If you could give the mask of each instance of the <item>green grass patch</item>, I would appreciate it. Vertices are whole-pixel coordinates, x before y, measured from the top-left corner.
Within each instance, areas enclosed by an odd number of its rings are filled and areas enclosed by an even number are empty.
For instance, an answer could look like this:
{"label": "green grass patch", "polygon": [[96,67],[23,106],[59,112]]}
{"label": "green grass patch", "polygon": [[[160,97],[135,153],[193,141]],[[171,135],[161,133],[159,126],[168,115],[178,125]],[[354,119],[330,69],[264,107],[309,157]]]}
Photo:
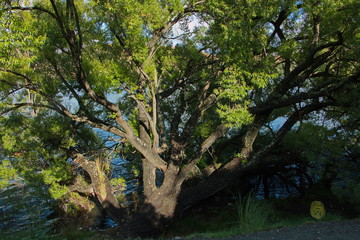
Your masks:
{"label": "green grass patch", "polygon": [[[227,233],[229,231],[234,227],[236,221],[236,215],[234,207],[230,207],[225,207],[219,208],[215,207],[209,208],[204,211],[193,211],[182,218],[175,222],[173,226],[165,232],[165,236],[187,236],[195,235],[200,233],[205,234],[209,232],[219,235],[223,230]],[[227,237],[229,234],[225,234]]]}
{"label": "green grass patch", "polygon": [[[193,212],[176,222],[163,236],[170,237],[179,236],[187,238],[203,237],[206,238],[218,238],[237,235],[252,233],[260,231],[275,229],[283,227],[290,227],[305,224],[315,223],[320,221],[312,218],[309,213],[309,206],[299,210],[297,204],[291,200],[260,200],[250,196],[244,199],[240,199],[234,206],[219,207],[209,208],[197,213]],[[344,220],[342,216],[330,211],[326,215],[321,221]]]}
{"label": "green grass patch", "polygon": [[[230,236],[245,234],[284,227],[288,227],[319,222],[319,221],[310,217],[309,210],[305,203],[303,208],[299,210],[300,203],[296,201],[287,199],[259,200],[251,196],[240,200],[236,204],[229,206],[214,206],[210,205],[204,208],[200,211],[194,210],[179,220],[158,239],[164,239],[179,236],[186,238],[193,238],[197,237],[210,238],[220,238]],[[51,234],[34,226],[34,228],[10,233],[1,233],[0,240],[11,240],[15,239],[22,240],[45,240],[49,239],[54,240],[113,240],[120,238],[111,236],[112,229],[102,232],[86,230],[82,230],[75,226],[62,229],[60,233],[55,234]],[[344,218],[340,215],[336,214],[336,212],[328,211],[325,217],[321,221],[343,220]]]}
{"label": "green grass patch", "polygon": [[270,215],[272,214],[273,210],[270,204],[262,200],[258,200],[254,197],[250,195],[246,199],[242,200],[240,197],[240,201],[236,204],[236,208],[238,223],[237,221],[238,226],[243,233],[255,232],[264,229],[268,223]]}
{"label": "green grass patch", "polygon": [[52,234],[47,232],[42,231],[38,231],[35,229],[30,229],[24,230],[8,233],[1,233],[0,238],[2,240],[15,240],[13,239],[20,240],[114,240],[119,238],[112,237],[106,233],[102,233],[94,231],[87,230],[73,229],[69,228],[69,229],[64,230],[60,233],[56,234]]}

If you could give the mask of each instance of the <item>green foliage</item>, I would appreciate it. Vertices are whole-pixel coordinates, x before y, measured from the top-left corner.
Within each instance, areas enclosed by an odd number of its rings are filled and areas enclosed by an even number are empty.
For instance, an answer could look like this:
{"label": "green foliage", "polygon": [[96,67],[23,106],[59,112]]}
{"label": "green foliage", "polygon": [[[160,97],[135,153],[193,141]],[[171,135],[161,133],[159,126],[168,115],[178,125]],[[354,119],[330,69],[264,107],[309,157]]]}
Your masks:
{"label": "green foliage", "polygon": [[[178,222],[166,232],[166,236],[184,236],[187,238],[197,238],[201,237],[208,238],[221,238],[238,235],[253,233],[261,231],[266,231],[273,229],[303,225],[303,224],[316,223],[309,215],[309,204],[306,204],[306,208],[302,208],[303,201],[309,202],[308,200],[296,198],[282,199],[260,200],[250,196],[251,200],[245,199],[238,201],[234,206],[208,207],[199,213],[186,216]],[[321,222],[340,220],[345,219],[331,210]],[[249,220],[245,217],[246,213],[254,218]],[[249,225],[241,225],[240,219],[244,222],[248,222]],[[243,218],[239,217],[239,211]]]}
{"label": "green foliage", "polygon": [[110,181],[111,184],[113,189],[114,194],[116,195],[119,202],[121,203],[125,201],[125,197],[126,197],[124,193],[122,192],[127,189],[125,188],[127,187],[126,180],[122,177],[118,177],[120,178],[112,178]]}
{"label": "green foliage", "polygon": [[336,171],[336,168],[346,163],[340,160],[348,144],[347,137],[338,133],[332,129],[325,126],[318,125],[311,122],[302,123],[297,130],[292,131],[285,137],[284,146],[285,147],[284,151],[292,152],[296,152],[300,154],[301,158],[311,165],[317,167],[309,171],[313,173],[313,174],[322,175],[323,167],[331,167],[326,171]]}
{"label": "green foliage", "polygon": [[269,219],[270,214],[272,209],[270,205],[269,205],[264,201],[258,200],[254,197],[250,195],[246,199],[242,200],[242,199],[237,203],[237,207],[238,223],[240,228],[242,232],[249,232],[258,231],[263,229]]}
{"label": "green foliage", "polygon": [[119,238],[111,237],[111,233],[107,233],[101,232],[101,233],[94,231],[84,230],[71,226],[73,227],[69,227],[60,233],[58,234],[54,234],[44,231],[38,230],[34,228],[26,230],[21,230],[16,232],[6,233],[2,233],[2,240],[11,240],[15,238],[19,240],[35,240],[33,239],[40,240],[74,240],[72,239],[81,240],[114,240]]}
{"label": "green foliage", "polygon": [[6,187],[11,184],[11,181],[17,180],[21,180],[20,179],[16,170],[12,164],[10,160],[1,160],[0,165],[0,190]]}
{"label": "green foliage", "polygon": [[[91,161],[101,149],[108,148],[102,155],[115,156],[119,153],[131,163],[129,173],[141,179],[141,160],[147,152],[170,163],[178,144],[182,155],[176,165],[181,166],[193,162],[205,169],[208,165],[228,162],[241,151],[244,134],[259,117],[268,119],[254,125],[266,125],[277,119],[296,118],[304,123],[290,131],[282,147],[285,152],[295,152],[307,163],[316,167],[311,176],[327,178],[334,172],[338,174],[340,167],[349,168],[343,157],[344,150],[352,150],[358,145],[360,112],[358,108],[359,89],[357,78],[346,80],[359,69],[359,1],[353,0],[290,1],[244,0],[240,1],[220,0],[195,1],[191,0],[90,0],[65,1],[34,0],[30,1],[2,1],[0,9],[0,150],[2,155],[14,157],[10,162],[2,162],[1,169],[5,179],[13,178],[17,174],[28,182],[45,184],[53,198],[60,199],[68,193],[67,185],[71,184],[73,177],[79,173],[68,159],[70,150],[90,156]],[[198,156],[203,143],[222,124],[230,130],[205,150],[203,156]],[[102,142],[95,132],[95,127],[119,135],[111,148]],[[316,115],[301,114],[309,106],[325,110],[319,114],[325,120],[332,119],[336,124],[320,124]],[[250,212],[258,207],[248,199],[242,205],[250,205],[240,211],[245,227],[249,224],[246,215],[258,214]],[[120,193],[125,187],[124,178],[112,180],[113,185]],[[139,128],[155,124],[147,129],[148,139],[140,142]],[[266,140],[262,147],[273,142],[269,134]],[[251,158],[245,158],[243,163],[251,164]],[[201,25],[193,30],[194,22]],[[279,136],[274,129],[273,137]],[[347,126],[339,131],[338,126]],[[351,194],[357,197],[357,190]]]}
{"label": "green foliage", "polygon": [[117,31],[121,29],[126,36],[127,36],[124,42],[131,50],[135,59],[142,62],[146,59],[147,50],[146,45],[146,41],[151,37],[150,32],[154,31],[162,27],[165,22],[183,9],[183,5],[181,1],[177,0],[171,1],[165,3],[153,0],[139,1],[130,0],[124,1],[100,1],[97,0],[89,2],[95,9],[96,17],[102,22],[107,24],[111,31]]}
{"label": "green foliage", "polygon": [[223,105],[219,106],[218,111],[220,117],[224,119],[224,123],[225,121],[229,127],[233,126],[234,127],[240,127],[243,125],[251,123],[253,119],[253,118],[249,112],[248,113],[247,107],[243,107],[244,105],[246,106],[247,104],[243,104],[240,106],[235,105],[234,107],[223,106],[225,105]]}
{"label": "green foliage", "polygon": [[[355,208],[356,212],[360,213],[360,199],[359,201],[360,193],[360,187],[358,183],[358,179],[354,178],[356,179],[346,179],[345,182],[333,185],[332,190],[334,193],[339,199],[343,204],[348,205],[347,208]],[[354,212],[352,212],[352,214],[357,214]]]}
{"label": "green foliage", "polygon": [[[8,12],[3,14],[2,18],[0,20],[0,35],[2,40],[0,43],[0,63],[3,68],[10,68],[23,71],[27,73],[32,72],[33,63],[38,59],[39,49],[45,42],[45,37],[40,34],[38,28],[34,29],[33,27],[36,22],[31,13],[19,14],[15,12]],[[8,74],[1,72],[0,77],[8,76]]]}
{"label": "green foliage", "polygon": [[72,172],[69,165],[64,161],[58,161],[53,163],[53,165],[46,169],[41,172],[43,182],[49,186],[48,190],[52,198],[56,200],[63,198],[69,191],[67,187],[63,184],[67,182],[73,178],[72,173]]}

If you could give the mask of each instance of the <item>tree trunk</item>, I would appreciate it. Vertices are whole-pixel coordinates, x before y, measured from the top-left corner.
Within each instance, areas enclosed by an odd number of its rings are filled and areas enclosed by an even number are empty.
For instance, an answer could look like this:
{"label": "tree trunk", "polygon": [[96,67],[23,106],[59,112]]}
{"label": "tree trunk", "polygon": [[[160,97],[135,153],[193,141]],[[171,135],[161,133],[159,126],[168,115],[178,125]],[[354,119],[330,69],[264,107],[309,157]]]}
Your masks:
{"label": "tree trunk", "polygon": [[[221,168],[217,170],[201,183],[186,189],[181,188],[183,183],[193,169],[183,168],[181,171],[180,167],[173,163],[169,163],[168,167],[164,173],[164,180],[161,186],[152,191],[145,191],[145,201],[143,206],[128,224],[128,229],[135,235],[146,236],[157,235],[178,216],[185,210],[201,200],[211,196],[225,188],[231,181],[241,176],[246,172],[252,170],[257,167],[258,163],[257,159],[252,159],[251,163],[245,163],[248,159],[252,151],[252,145],[257,136],[259,130],[267,116],[257,116],[255,123],[249,126],[248,130],[242,139],[243,146],[241,153],[241,158],[235,158]],[[145,174],[151,167],[144,164],[143,167],[149,167],[149,169],[144,169]],[[145,178],[144,183],[149,180]]]}
{"label": "tree trunk", "polygon": [[73,156],[74,161],[80,165],[90,176],[91,180],[91,187],[93,188],[93,192],[102,206],[111,217],[118,222],[120,222],[127,215],[125,210],[120,206],[116,197],[113,193],[112,188],[110,182],[108,178],[102,169],[100,160],[91,161],[81,154],[78,153]]}
{"label": "tree trunk", "polygon": [[185,180],[179,176],[179,167],[169,164],[168,168],[164,174],[164,180],[161,186],[148,195],[143,205],[128,224],[128,227],[127,227],[131,234],[138,236],[155,236],[159,234],[163,231],[165,227],[169,225],[176,216],[176,209],[178,201],[178,197],[180,193],[182,182]]}
{"label": "tree trunk", "polygon": [[179,199],[177,210],[180,215],[185,210],[198,202],[215,194],[224,189],[230,183],[239,178],[250,171],[254,171],[258,168],[262,155],[258,155],[257,157],[252,157],[253,149],[253,144],[258,135],[260,129],[266,121],[270,113],[269,111],[265,113],[256,115],[253,123],[248,128],[246,132],[242,137],[242,147],[240,153],[240,157],[236,157],[219,169],[215,171],[206,179],[195,186],[186,189],[182,189]]}

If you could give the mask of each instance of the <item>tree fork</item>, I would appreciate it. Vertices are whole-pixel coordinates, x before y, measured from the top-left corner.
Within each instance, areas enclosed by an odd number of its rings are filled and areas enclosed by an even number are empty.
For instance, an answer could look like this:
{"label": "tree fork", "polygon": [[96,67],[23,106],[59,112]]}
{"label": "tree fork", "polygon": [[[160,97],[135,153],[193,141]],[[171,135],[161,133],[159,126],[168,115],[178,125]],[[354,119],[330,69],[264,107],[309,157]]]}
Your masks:
{"label": "tree fork", "polygon": [[110,182],[108,178],[102,169],[101,166],[100,160],[91,161],[83,155],[79,153],[74,153],[76,154],[71,154],[71,156],[75,162],[89,174],[91,179],[91,185],[98,200],[102,206],[111,217],[115,220],[120,223],[127,215],[126,210],[121,207],[117,200],[116,196],[113,194],[112,189]]}
{"label": "tree fork", "polygon": [[181,186],[184,180],[178,173],[180,171],[179,167],[173,164],[169,164],[168,168],[164,173],[164,180],[161,186],[148,195],[145,200],[143,205],[130,221],[127,225],[127,229],[131,234],[139,236],[155,236],[161,233],[167,225],[168,226],[176,217],[177,213],[178,198],[181,191]]}

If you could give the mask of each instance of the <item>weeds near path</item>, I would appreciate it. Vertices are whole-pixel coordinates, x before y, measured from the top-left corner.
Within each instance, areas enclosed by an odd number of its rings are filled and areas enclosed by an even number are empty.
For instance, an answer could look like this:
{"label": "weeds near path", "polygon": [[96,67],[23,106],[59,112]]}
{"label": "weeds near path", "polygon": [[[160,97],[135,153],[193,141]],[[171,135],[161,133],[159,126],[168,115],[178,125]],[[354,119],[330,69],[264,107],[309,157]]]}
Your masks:
{"label": "weeds near path", "polygon": [[250,195],[244,199],[241,199],[237,202],[236,207],[238,220],[238,224],[240,228],[241,232],[247,233],[257,231],[263,229],[266,225],[272,211],[272,207],[264,201],[256,199],[254,196]]}

